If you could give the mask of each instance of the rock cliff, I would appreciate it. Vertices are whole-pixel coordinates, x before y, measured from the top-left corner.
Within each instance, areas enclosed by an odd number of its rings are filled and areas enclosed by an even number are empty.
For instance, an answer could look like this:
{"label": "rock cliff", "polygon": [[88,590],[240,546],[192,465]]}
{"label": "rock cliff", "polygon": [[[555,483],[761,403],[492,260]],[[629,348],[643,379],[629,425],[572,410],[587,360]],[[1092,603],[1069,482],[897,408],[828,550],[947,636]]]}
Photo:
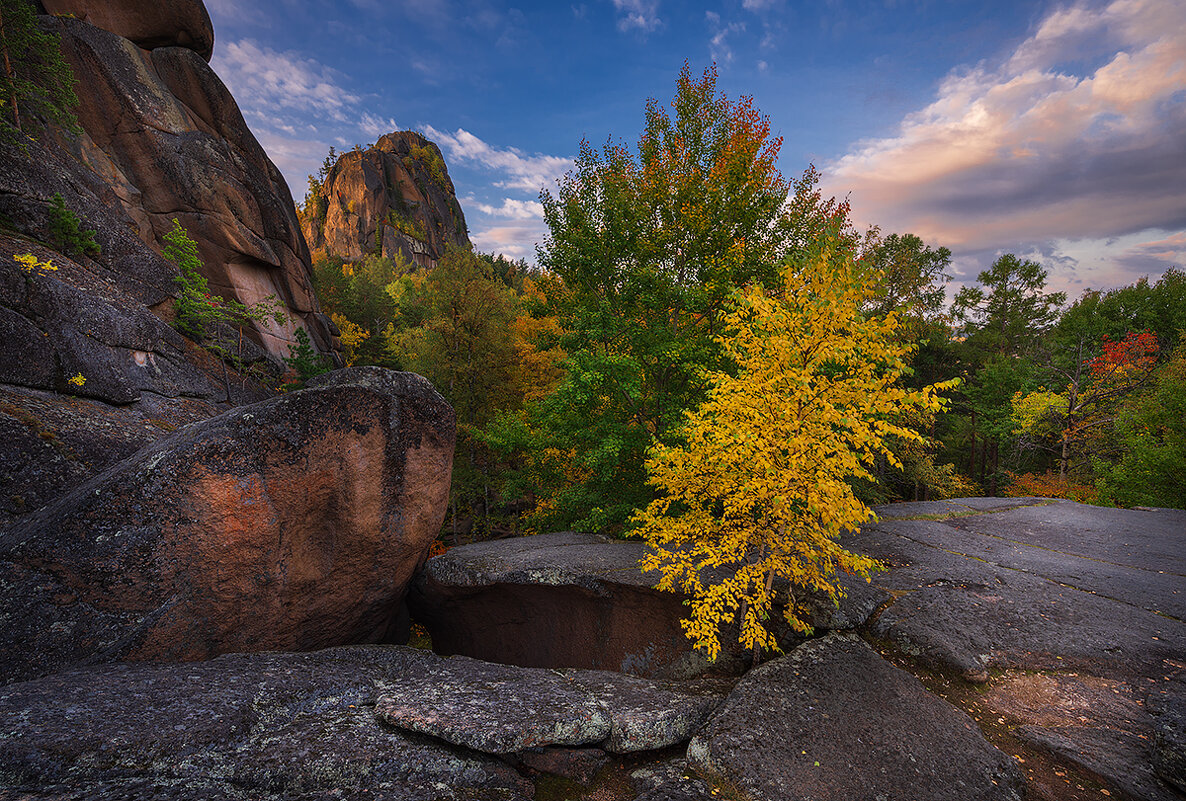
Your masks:
{"label": "rock cliff", "polygon": [[[39,26],[59,37],[63,56],[78,78],[78,132],[32,124],[33,137],[0,141],[0,437],[0,527],[31,512],[176,428],[217,414],[231,406],[263,400],[273,392],[249,373],[278,375],[280,357],[289,355],[298,325],[308,331],[316,349],[334,356],[337,329],[321,314],[312,290],[309,258],[287,187],[248,129],[232,97],[208,65],[214,38],[209,18],[200,0],[155,5],[141,0],[45,0],[41,9],[65,16],[38,16]],[[211,290],[247,304],[272,296],[279,301],[289,321],[248,326],[235,347],[240,373],[170,327],[178,268],[160,256],[161,236],[178,219],[197,243]],[[52,200],[56,194],[92,233],[99,250],[81,254],[54,240]],[[32,269],[14,260],[19,254],[53,267]]]}
{"label": "rock cliff", "polygon": [[303,212],[302,229],[312,251],[354,261],[377,251],[390,258],[399,253],[410,264],[431,268],[451,244],[465,248],[470,246],[464,217],[438,146],[415,132],[403,131],[385,135],[370,149],[342,154],[309,197]]}
{"label": "rock cliff", "polygon": [[[331,323],[321,315],[311,285],[309,258],[288,187],[246,125],[234,99],[207,63],[213,48],[213,30],[200,0],[163,4],[132,0],[99,3],[88,0],[49,0],[42,5],[55,16],[39,17],[43,29],[60,36],[62,53],[77,78],[79,134],[54,129],[21,147],[9,143],[0,152],[0,221],[18,233],[46,242],[48,200],[56,193],[97,232],[103,253],[85,266],[140,296],[147,307],[167,318],[176,270],[168,263],[152,257],[176,217],[198,244],[211,290],[249,305],[273,295],[285,308],[289,322],[258,324],[250,335],[275,358],[289,354],[297,327],[305,327],[321,352],[331,352],[336,344]],[[138,247],[125,233],[130,232],[145,247]]]}

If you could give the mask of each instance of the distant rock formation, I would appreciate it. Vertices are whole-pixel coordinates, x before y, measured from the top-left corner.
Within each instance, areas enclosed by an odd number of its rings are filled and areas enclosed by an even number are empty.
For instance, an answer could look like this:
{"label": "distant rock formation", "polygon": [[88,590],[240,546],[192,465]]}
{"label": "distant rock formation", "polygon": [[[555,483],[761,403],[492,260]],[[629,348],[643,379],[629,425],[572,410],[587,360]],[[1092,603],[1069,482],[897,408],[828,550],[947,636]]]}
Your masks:
{"label": "distant rock formation", "polygon": [[352,261],[377,252],[389,258],[399,254],[410,264],[433,267],[449,245],[470,248],[465,220],[438,146],[412,130],[383,135],[372,148],[342,154],[310,196],[302,215],[302,229],[312,251]]}
{"label": "distant rock formation", "polygon": [[5,607],[0,617],[0,676],[6,681],[40,676],[77,665],[126,660],[195,660],[235,651],[300,650],[389,639],[407,585],[440,529],[448,499],[455,432],[454,412],[421,376],[370,367],[328,373],[312,388],[246,406],[191,425],[138,452],[0,534],[0,586],[4,586]]}
{"label": "distant rock formation", "polygon": [[77,78],[79,136],[60,130],[22,149],[9,143],[0,149],[0,217],[19,232],[46,242],[48,201],[55,192],[96,231],[103,250],[96,263],[117,285],[146,284],[145,303],[167,319],[170,309],[164,296],[175,293],[175,269],[165,261],[135,256],[137,272],[130,274],[120,262],[136,247],[123,235],[129,231],[154,252],[176,217],[198,244],[211,290],[249,305],[274,296],[290,315],[288,324],[259,323],[251,335],[276,358],[288,355],[298,326],[307,329],[316,348],[331,354],[337,343],[332,323],[322,316],[312,290],[309,256],[286,183],[249,130],[232,96],[207,63],[213,47],[213,32],[202,2],[152,3],[142,0],[49,0],[43,4],[51,12],[74,16],[40,17],[44,28],[61,37],[61,49]]}

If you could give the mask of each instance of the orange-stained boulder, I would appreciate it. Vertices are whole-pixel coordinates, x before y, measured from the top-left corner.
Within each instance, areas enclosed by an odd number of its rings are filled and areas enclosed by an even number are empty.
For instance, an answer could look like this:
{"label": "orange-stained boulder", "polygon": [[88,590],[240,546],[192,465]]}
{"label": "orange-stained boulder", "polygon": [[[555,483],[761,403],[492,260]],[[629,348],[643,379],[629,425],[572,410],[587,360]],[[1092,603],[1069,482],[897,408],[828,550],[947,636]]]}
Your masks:
{"label": "orange-stained boulder", "polygon": [[48,14],[73,16],[99,28],[129,39],[143,49],[150,50],[158,47],[177,46],[193,50],[208,62],[212,56],[214,40],[213,25],[202,0],[169,0],[165,2],[147,2],[143,0],[41,0]]}
{"label": "orange-stained boulder", "polygon": [[387,640],[408,583],[439,531],[448,499],[455,432],[454,412],[423,377],[375,368],[354,368],[329,374],[310,389],[239,408],[185,428],[117,464],[0,536],[0,585],[5,586],[6,608],[0,616],[0,674],[7,682],[51,673],[74,665],[123,660],[194,660],[237,651],[302,650]]}

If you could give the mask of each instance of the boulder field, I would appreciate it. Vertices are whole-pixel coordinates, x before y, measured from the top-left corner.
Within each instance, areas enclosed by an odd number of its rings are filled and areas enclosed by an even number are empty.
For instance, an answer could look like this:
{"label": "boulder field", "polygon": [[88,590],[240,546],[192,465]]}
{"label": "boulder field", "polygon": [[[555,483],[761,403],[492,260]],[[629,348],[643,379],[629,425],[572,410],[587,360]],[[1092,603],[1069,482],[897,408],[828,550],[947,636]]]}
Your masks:
{"label": "boulder field", "polygon": [[[1186,632],[1177,608],[1185,574],[1179,546],[1186,515],[1170,511],[1110,510],[1036,499],[963,499],[882,507],[881,518],[847,543],[881,559],[888,569],[836,607],[819,604],[815,639],[786,641],[786,652],[737,678],[715,668],[699,678],[676,649],[665,655],[684,677],[661,676],[661,661],[625,660],[638,675],[562,664],[580,650],[540,642],[534,656],[557,664],[521,666],[392,645],[358,645],[295,653],[240,653],[182,663],[51,664],[53,673],[0,688],[0,799],[460,799],[585,799],[645,801],[888,799],[1082,800],[1103,798],[1181,801],[1186,790]],[[605,608],[650,588],[635,566],[639,545],[568,533],[465,546],[430,560],[416,581],[417,615],[430,603],[429,581],[452,589],[431,624],[440,633],[449,620],[470,615],[511,639],[584,637],[604,625],[599,648],[616,642]],[[434,439],[417,420],[426,402],[414,376],[354,370],[286,400],[303,405],[338,399],[347,409],[369,409],[376,396],[401,398],[370,413],[404,420],[395,439],[407,473],[407,446]],[[71,557],[71,531],[134,514],[152,494],[118,493],[100,485],[99,501],[53,512],[62,559],[112,564],[119,558],[143,573],[137,547],[120,552],[111,535]],[[305,439],[304,429],[260,403],[239,416],[196,424],[177,443],[204,442],[206,426],[261,428],[243,448],[269,464],[334,464],[309,446],[299,456],[284,449]],[[286,485],[266,471],[244,472],[231,439],[193,462],[218,465],[243,488]],[[375,460],[379,451],[348,446],[368,437],[368,423],[336,423],[330,405],[315,407],[348,452]],[[257,590],[249,606],[230,611],[244,628],[275,626],[266,596]],[[270,495],[263,505],[289,504],[306,516],[305,483]],[[652,601],[626,603],[634,615],[667,615],[672,611]],[[268,590],[283,593],[291,570],[266,577]],[[319,507],[341,505],[353,490],[329,500],[313,491]],[[68,574],[60,567],[41,575],[44,587]],[[128,592],[113,571],[104,592]],[[530,587],[556,594],[545,603],[533,602]],[[110,650],[91,662],[143,654]],[[637,619],[642,631],[661,630],[653,621]],[[395,593],[382,603],[390,621]],[[518,601],[518,625],[506,616]],[[49,551],[22,566],[42,565]],[[261,542],[275,536],[261,524]]]}

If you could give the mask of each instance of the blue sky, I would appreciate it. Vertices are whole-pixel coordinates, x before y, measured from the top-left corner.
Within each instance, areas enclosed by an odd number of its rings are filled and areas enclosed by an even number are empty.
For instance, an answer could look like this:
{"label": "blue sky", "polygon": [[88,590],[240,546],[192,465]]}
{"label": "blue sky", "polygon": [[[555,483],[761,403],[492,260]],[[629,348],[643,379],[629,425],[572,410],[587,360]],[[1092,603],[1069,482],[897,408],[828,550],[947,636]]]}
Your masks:
{"label": "blue sky", "polygon": [[1077,296],[1083,289],[1117,287],[1186,263],[1186,35],[1186,3],[1176,0],[1108,0],[1075,3],[941,0],[741,0],[711,3],[660,0],[512,3],[478,0],[206,0],[217,34],[213,66],[235,95],[250,126],[285,175],[297,201],[331,144],[340,151],[398,129],[417,129],[441,145],[477,248],[530,259],[545,230],[537,197],[570,167],[581,140],[637,142],[647,98],[669,101],[685,60],[696,74],[716,62],[720,89],[732,98],[749,94],[783,140],[780,167],[789,179],[814,162],[829,193],[850,198],[855,220],[952,248],[956,279],[970,280],[1002,252],[1040,260],[1050,270],[1050,286]]}

